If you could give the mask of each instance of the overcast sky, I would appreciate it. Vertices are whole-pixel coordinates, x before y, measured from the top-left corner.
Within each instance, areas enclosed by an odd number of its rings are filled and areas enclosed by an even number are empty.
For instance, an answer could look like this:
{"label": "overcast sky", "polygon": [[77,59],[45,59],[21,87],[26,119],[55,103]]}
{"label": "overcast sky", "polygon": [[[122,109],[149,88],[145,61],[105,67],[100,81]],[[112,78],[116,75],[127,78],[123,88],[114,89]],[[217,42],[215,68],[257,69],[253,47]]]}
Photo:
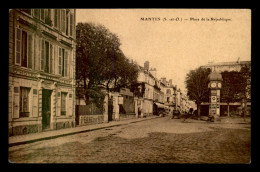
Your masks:
{"label": "overcast sky", "polygon": [[[158,78],[165,77],[173,80],[173,84],[178,86],[183,91],[185,91],[185,77],[188,72],[202,65],[206,65],[210,61],[218,62],[235,61],[240,57],[241,61],[251,60],[251,10],[219,9],[164,9],[76,9],[76,22],[91,22],[104,25],[112,32],[118,35],[122,44],[121,49],[128,58],[136,60],[138,64],[142,66],[147,59],[150,63],[150,67],[157,69],[157,74]],[[144,21],[140,18],[157,18],[151,21]],[[212,18],[217,19],[225,19],[220,21],[212,20]],[[179,20],[170,21],[171,18],[177,19],[178,16]],[[204,17],[205,21],[200,20]],[[164,18],[168,19],[165,22]]]}

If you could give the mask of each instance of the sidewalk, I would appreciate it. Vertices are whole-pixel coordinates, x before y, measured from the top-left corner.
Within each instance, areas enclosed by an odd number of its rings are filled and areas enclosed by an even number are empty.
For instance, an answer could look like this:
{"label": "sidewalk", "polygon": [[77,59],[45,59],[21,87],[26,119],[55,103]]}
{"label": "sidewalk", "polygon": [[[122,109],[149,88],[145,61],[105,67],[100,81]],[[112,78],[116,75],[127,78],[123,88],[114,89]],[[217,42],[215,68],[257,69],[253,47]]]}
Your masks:
{"label": "sidewalk", "polygon": [[[214,123],[217,124],[250,124],[251,122],[251,118],[249,117],[244,117],[246,118],[240,117],[220,117],[219,120],[215,120]],[[209,117],[201,116],[200,120],[202,121],[206,121],[209,119],[207,118]]]}
{"label": "sidewalk", "polygon": [[23,144],[30,143],[43,140],[53,139],[59,137],[71,135],[80,133],[92,131],[101,129],[113,127],[117,126],[126,125],[130,123],[134,123],[139,122],[146,120],[154,119],[155,118],[160,118],[157,116],[149,116],[145,118],[136,118],[124,119],[120,121],[111,121],[107,123],[95,124],[83,126],[77,126],[73,128],[62,129],[58,130],[54,130],[37,133],[34,133],[25,135],[21,135],[13,136],[9,137],[9,147]]}

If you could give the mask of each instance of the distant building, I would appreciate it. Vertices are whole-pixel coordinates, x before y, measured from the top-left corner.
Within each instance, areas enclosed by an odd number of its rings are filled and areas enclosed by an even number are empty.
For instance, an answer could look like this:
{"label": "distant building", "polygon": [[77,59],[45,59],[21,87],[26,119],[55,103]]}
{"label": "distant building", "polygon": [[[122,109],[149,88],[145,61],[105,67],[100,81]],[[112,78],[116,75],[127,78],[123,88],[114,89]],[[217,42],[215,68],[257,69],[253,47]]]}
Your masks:
{"label": "distant building", "polygon": [[240,71],[240,69],[244,66],[252,67],[251,66],[251,61],[238,61],[240,60],[233,62],[220,62],[216,63],[210,62],[206,65],[201,66],[201,68],[207,68],[211,69],[212,72],[214,70],[218,72],[231,71]]}
{"label": "distant building", "polygon": [[76,44],[75,21],[76,9],[14,9],[9,11],[9,96],[8,105],[9,103],[8,113],[9,135],[16,135],[40,132],[46,130],[52,130],[71,127],[75,126],[75,62]]}
{"label": "distant building", "polygon": [[164,90],[164,104],[167,106],[174,108],[176,108],[176,93],[177,95],[176,88],[177,86],[172,84],[172,80],[171,78],[168,82],[164,76],[160,81],[165,85]]}

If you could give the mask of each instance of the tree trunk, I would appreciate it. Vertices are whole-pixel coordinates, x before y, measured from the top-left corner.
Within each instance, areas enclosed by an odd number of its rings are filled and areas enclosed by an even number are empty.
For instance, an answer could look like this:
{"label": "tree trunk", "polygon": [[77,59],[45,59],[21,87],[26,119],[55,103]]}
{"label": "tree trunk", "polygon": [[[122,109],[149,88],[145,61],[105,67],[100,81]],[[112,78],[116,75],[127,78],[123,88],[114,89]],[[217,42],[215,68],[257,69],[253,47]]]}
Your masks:
{"label": "tree trunk", "polygon": [[200,103],[198,106],[198,120],[200,120]]}
{"label": "tree trunk", "polygon": [[229,103],[227,103],[228,105],[228,117],[230,117],[229,110]]}
{"label": "tree trunk", "polygon": [[197,109],[198,121],[200,118],[200,103],[197,103]]}

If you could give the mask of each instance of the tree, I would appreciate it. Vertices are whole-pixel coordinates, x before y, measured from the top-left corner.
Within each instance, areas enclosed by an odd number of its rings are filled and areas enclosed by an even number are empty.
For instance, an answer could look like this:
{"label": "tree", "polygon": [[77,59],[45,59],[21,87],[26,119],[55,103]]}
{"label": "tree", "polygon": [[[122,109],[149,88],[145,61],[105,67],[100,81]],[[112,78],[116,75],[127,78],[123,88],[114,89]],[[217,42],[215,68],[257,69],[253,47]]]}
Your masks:
{"label": "tree", "polygon": [[84,95],[86,104],[88,104],[92,101],[102,106],[102,101],[104,98],[104,94],[101,90],[106,89],[107,91],[114,90],[120,90],[121,87],[130,87],[131,83],[135,81],[137,77],[137,72],[135,63],[130,63],[123,53],[120,48],[121,43],[117,35],[112,33],[106,28],[102,25],[96,25],[92,23],[78,23],[76,27],[76,40],[77,44],[76,51],[76,73],[77,87],[82,89],[80,93]]}
{"label": "tree", "polygon": [[225,71],[221,73],[223,79],[221,93],[220,98],[221,96],[221,102],[226,102],[228,105],[228,117],[229,115],[229,103],[233,102],[237,102],[242,100],[245,96],[246,88],[246,80],[243,76],[241,72],[236,71],[232,71],[228,72],[229,71]]}
{"label": "tree", "polygon": [[208,76],[210,73],[210,69],[198,68],[194,70],[191,70],[186,76],[185,82],[187,91],[187,96],[188,96],[190,100],[195,101],[196,105],[197,103],[198,114],[198,118],[200,118],[200,104],[203,102],[208,102],[209,100],[209,92],[208,85],[209,79],[208,81]]}

